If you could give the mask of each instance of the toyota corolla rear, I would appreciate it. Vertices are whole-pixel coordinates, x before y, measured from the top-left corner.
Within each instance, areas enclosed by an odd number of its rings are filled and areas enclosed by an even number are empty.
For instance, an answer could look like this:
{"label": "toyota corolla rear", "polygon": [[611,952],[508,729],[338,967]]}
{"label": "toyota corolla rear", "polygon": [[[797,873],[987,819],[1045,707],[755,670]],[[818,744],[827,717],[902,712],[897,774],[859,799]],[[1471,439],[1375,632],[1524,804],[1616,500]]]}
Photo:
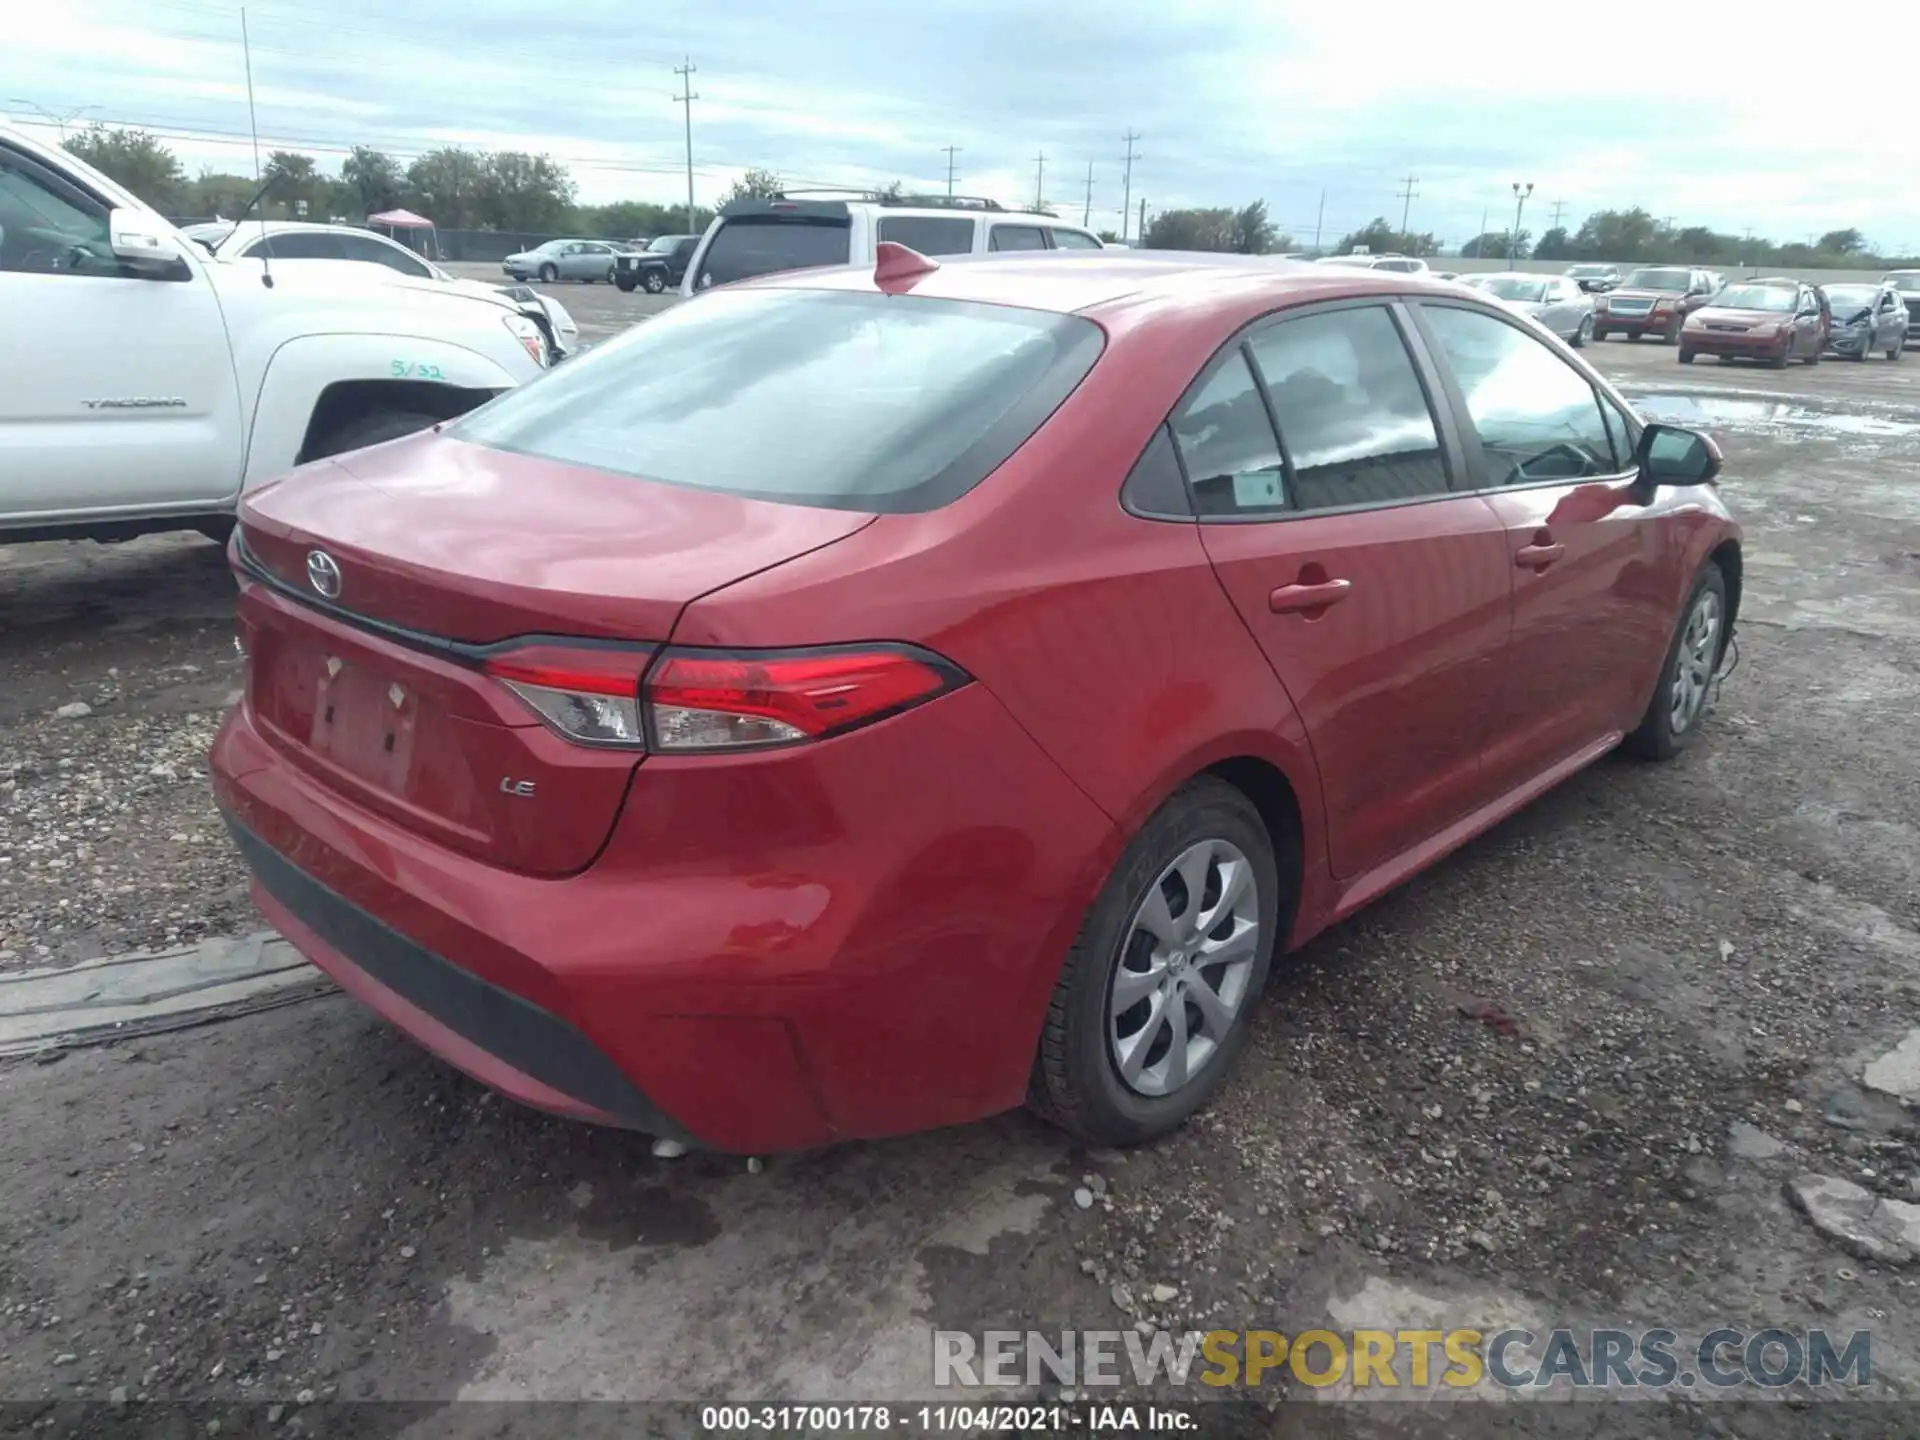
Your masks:
{"label": "toyota corolla rear", "polygon": [[[781,1148],[970,1119],[1018,1103],[1060,926],[1113,843],[1113,826],[988,692],[909,624],[914,566],[850,545],[882,517],[937,517],[1013,455],[1085,378],[1103,347],[1099,328],[1073,315],[863,292],[754,288],[702,297],[444,429],[311,465],[245,499],[233,545],[247,683],[213,750],[214,785],[266,916],[348,991],[450,1062],[527,1104],[735,1152]],[[678,643],[687,617],[739,582],[832,563],[838,548],[874,570],[870,604],[854,621],[821,622],[797,584],[786,628],[724,647]]]}

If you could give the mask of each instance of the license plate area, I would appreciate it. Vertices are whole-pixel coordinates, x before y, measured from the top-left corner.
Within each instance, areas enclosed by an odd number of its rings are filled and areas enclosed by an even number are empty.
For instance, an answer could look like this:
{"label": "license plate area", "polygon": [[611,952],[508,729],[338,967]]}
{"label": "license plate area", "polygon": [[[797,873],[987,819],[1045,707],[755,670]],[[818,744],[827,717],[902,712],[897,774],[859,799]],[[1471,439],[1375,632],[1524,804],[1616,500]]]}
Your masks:
{"label": "license plate area", "polygon": [[317,666],[308,743],[311,750],[351,776],[399,797],[406,795],[424,706],[420,695],[397,679],[362,664],[327,654]]}

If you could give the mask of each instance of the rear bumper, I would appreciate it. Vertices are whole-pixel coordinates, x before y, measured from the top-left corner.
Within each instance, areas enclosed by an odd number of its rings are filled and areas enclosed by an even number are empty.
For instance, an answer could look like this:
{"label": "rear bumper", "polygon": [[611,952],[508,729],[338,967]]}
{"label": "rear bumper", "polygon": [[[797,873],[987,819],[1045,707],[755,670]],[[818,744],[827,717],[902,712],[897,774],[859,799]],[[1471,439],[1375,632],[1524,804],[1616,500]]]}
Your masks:
{"label": "rear bumper", "polygon": [[450,851],[342,798],[273,748],[241,703],[223,725],[209,764],[217,799],[254,874],[255,899],[300,951],[398,1029],[481,1082],[536,1108],[736,1153],[762,1153],[968,1122],[1021,1103],[1057,967],[1121,843],[1115,827],[976,683],[909,713],[817,745],[756,756],[648,758],[600,857],[576,875],[537,878]]}

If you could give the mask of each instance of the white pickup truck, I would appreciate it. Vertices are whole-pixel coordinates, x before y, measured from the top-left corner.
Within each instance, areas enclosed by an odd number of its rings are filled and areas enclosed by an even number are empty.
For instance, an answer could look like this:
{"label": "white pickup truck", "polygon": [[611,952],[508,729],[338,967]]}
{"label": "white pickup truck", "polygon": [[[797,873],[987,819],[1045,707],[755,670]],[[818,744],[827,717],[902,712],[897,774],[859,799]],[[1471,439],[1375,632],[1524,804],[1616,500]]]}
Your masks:
{"label": "white pickup truck", "polygon": [[355,266],[290,266],[278,274],[261,258],[217,260],[125,190],[77,158],[0,126],[0,332],[8,340],[0,366],[0,542],[54,538],[121,539],[158,530],[195,529],[223,538],[240,492],[301,462],[388,439],[457,415],[538,374],[552,359],[544,333],[513,302]]}

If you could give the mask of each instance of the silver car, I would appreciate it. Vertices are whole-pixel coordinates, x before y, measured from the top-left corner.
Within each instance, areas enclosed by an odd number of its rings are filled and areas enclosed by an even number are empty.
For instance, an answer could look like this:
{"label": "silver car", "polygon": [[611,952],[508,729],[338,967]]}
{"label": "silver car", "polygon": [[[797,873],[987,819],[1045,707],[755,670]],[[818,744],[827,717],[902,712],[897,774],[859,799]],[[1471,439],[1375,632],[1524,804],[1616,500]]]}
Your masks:
{"label": "silver car", "polygon": [[1582,348],[1593,335],[1594,297],[1582,290],[1573,278],[1514,272],[1503,272],[1462,277],[1470,284],[1488,294],[1506,308],[1528,316],[1576,348]]}
{"label": "silver car", "polygon": [[518,281],[538,280],[550,283],[560,280],[570,280],[588,283],[613,280],[616,256],[626,251],[625,246],[606,241],[556,238],[530,250],[509,255],[502,263],[503,270]]}

